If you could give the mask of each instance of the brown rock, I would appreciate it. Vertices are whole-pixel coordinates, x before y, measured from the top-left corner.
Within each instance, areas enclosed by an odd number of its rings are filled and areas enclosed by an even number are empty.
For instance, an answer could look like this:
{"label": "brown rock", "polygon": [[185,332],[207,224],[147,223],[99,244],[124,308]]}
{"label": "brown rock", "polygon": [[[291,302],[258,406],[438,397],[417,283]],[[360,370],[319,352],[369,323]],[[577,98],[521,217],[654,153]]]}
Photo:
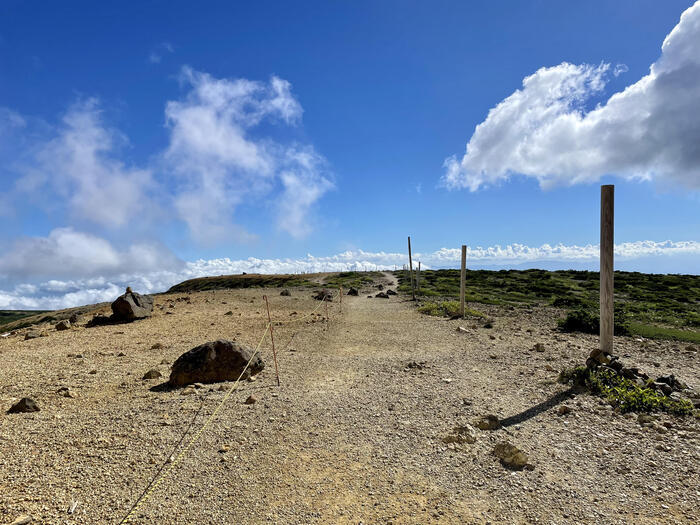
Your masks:
{"label": "brown rock", "polygon": [[492,454],[499,458],[501,462],[505,467],[516,470],[520,470],[528,465],[528,458],[527,454],[513,445],[507,442],[500,442],[493,448]]}
{"label": "brown rock", "polygon": [[63,320],[58,322],[55,326],[56,331],[61,331],[68,330],[71,328],[71,324],[69,320]]}
{"label": "brown rock", "polygon": [[34,400],[30,398],[25,397],[13,405],[7,412],[8,414],[13,413],[22,413],[35,412],[40,410],[38,406]]}
{"label": "brown rock", "polygon": [[323,289],[323,290],[316,292],[313,296],[314,299],[323,301],[327,301],[332,302],[333,298],[333,294],[328,290],[327,289]]}
{"label": "brown rock", "polygon": [[45,331],[31,330],[25,334],[25,336],[24,340],[28,340],[37,338],[42,337],[46,337],[47,335]]}
{"label": "brown rock", "polygon": [[151,369],[145,373],[142,379],[145,380],[156,379],[162,377],[162,376],[161,372],[156,369]]}
{"label": "brown rock", "polygon": [[[254,356],[254,349],[235,342],[224,340],[218,340],[200,345],[181,355],[173,365],[169,381],[172,386],[181,386],[194,383],[214,383],[218,382],[236,380],[240,377],[244,379],[261,371],[264,367],[264,363],[258,354]],[[246,365],[250,360],[250,364],[246,370]]]}
{"label": "brown rock", "polygon": [[451,433],[443,438],[442,441],[447,444],[451,443],[464,444],[464,443],[471,444],[475,443],[477,438],[476,431],[470,424],[465,424],[467,425],[455,427]]}
{"label": "brown rock", "polygon": [[138,319],[146,318],[151,316],[153,311],[153,297],[143,295],[133,292],[127,291],[126,293],[115,300],[111,306],[113,314],[112,317],[115,321],[122,322],[129,322]]}
{"label": "brown rock", "polygon": [[474,421],[474,425],[481,430],[494,430],[499,429],[501,425],[499,420],[497,416],[491,414],[483,416]]}

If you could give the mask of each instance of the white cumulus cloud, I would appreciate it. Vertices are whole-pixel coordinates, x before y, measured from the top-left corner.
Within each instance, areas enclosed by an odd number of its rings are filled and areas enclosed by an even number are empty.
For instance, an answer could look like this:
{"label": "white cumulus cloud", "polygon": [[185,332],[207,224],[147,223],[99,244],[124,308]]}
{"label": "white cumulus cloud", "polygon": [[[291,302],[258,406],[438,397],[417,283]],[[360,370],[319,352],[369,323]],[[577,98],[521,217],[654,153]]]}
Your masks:
{"label": "white cumulus cloud", "polygon": [[50,208],[64,206],[72,216],[106,227],[123,227],[137,215],[142,218],[148,207],[147,191],[152,182],[150,170],[130,167],[116,157],[120,147],[128,142],[121,133],[104,125],[97,99],[90,99],[75,104],[66,112],[52,139],[35,143],[31,148],[31,162],[23,167],[24,175],[15,183],[20,192],[41,196],[51,190]]}
{"label": "white cumulus cloud", "polygon": [[[26,278],[57,277],[72,277],[81,278],[99,276],[112,276],[118,274],[140,272],[150,272],[160,269],[175,269],[181,267],[181,262],[168,250],[157,244],[138,243],[119,251],[105,239],[69,228],[56,228],[46,237],[30,237],[17,239],[12,247],[0,256],[0,279],[15,280]],[[50,280],[44,287],[55,292],[60,281]]]}
{"label": "white cumulus cloud", "polygon": [[6,181],[6,191],[0,193],[0,217],[13,217],[15,201],[47,212],[53,221],[76,225],[154,233],[168,223],[183,221],[194,239],[211,245],[230,240],[246,241],[256,236],[236,224],[235,215],[241,204],[262,208],[271,208],[279,228],[295,237],[303,237],[311,231],[314,207],[322,196],[333,187],[325,159],[309,145],[282,136],[300,123],[303,111],[286,80],[273,76],[267,83],[245,79],[222,79],[185,67],[180,76],[186,91],[181,99],[168,101],[164,112],[168,145],[162,150],[150,152],[149,160],[139,165],[123,160],[130,146],[127,137],[108,123],[97,98],[83,99],[70,106],[56,125],[37,118],[26,117],[8,108],[0,108],[0,174]]}
{"label": "white cumulus cloud", "polygon": [[[443,182],[448,188],[467,188],[472,191],[507,180],[511,175],[522,175],[536,179],[544,187],[596,181],[604,175],[614,175],[628,179],[657,180],[700,190],[700,36],[700,1],[682,13],[680,21],[664,40],[659,59],[652,64],[648,74],[592,109],[586,110],[586,102],[603,93],[610,67],[605,63],[595,66],[564,63],[553,67],[544,67],[523,80],[523,86],[490,110],[485,120],[477,126],[461,159],[452,156],[446,160]],[[627,69],[621,65],[612,70],[616,76]]]}
{"label": "white cumulus cloud", "polygon": [[[249,235],[233,222],[234,209],[246,199],[255,199],[275,192],[275,186],[281,184],[284,191],[281,210],[285,212],[278,223],[280,227],[295,236],[302,236],[308,232],[307,214],[312,206],[332,185],[319,168],[324,160],[309,145],[283,144],[270,137],[260,137],[252,132],[266,120],[274,124],[294,125],[301,119],[302,108],[292,94],[290,82],[273,76],[268,83],[239,79],[219,79],[184,67],[180,78],[189,89],[183,100],[169,101],[166,106],[166,120],[171,133],[169,146],[164,156],[169,168],[179,176],[179,185],[175,199],[175,207],[195,238],[207,242],[217,242],[233,235],[242,240]],[[287,197],[299,200],[293,206]]]}

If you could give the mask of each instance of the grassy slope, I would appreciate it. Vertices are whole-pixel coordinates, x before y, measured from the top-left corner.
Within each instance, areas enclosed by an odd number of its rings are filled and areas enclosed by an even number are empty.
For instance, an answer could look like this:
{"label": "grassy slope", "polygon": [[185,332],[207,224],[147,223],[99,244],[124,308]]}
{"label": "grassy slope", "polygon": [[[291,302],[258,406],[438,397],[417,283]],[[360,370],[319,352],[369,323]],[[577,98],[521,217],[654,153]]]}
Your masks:
{"label": "grassy slope", "polygon": [[362,272],[351,271],[347,272],[342,272],[330,275],[324,279],[324,283],[330,287],[337,287],[341,286],[347,291],[350,287],[361,288],[362,286],[372,284],[377,279],[381,278],[382,274],[379,272]]}
{"label": "grassy slope", "polygon": [[0,330],[2,330],[2,327],[9,324],[19,320],[25,318],[45,313],[48,311],[28,310],[29,311],[20,310],[0,310]]}
{"label": "grassy slope", "polygon": [[[665,338],[700,342],[700,276],[643,274],[634,272],[615,272],[615,286],[616,302],[625,310],[632,333],[646,337]],[[516,304],[529,303],[549,304],[566,308],[582,307],[595,309],[598,302],[599,276],[598,272],[528,270],[468,271],[466,282],[467,301],[491,304]],[[446,299],[457,299],[459,295],[459,270],[421,271],[420,284],[422,296]],[[405,271],[396,271],[401,291],[410,293],[410,283]]]}
{"label": "grassy slope", "polygon": [[271,287],[317,286],[316,284],[298,275],[276,275],[246,274],[244,275],[234,275],[211,277],[206,277],[191,279],[175,285],[169,289],[167,293],[203,291],[208,290]]}

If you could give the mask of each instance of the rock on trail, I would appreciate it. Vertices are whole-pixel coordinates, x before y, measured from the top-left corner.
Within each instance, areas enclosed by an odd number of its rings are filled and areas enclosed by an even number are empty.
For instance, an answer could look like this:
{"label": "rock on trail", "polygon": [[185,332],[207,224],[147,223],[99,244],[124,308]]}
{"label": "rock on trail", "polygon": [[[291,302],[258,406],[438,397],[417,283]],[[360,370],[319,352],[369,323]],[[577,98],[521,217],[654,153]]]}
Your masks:
{"label": "rock on trail", "polygon": [[8,414],[15,413],[21,413],[34,412],[39,411],[39,407],[33,399],[25,397],[13,405],[7,412]]}
{"label": "rock on trail", "polygon": [[151,316],[153,311],[153,297],[142,295],[128,290],[125,294],[116,299],[111,305],[114,320],[125,322],[146,318]]}
{"label": "rock on trail", "polygon": [[[238,343],[222,339],[205,343],[190,350],[179,357],[173,365],[169,381],[171,386],[182,386],[194,383],[212,383],[225,381],[236,380],[243,374],[243,379],[256,374],[263,370],[265,364],[259,355],[253,356],[254,350]],[[245,367],[250,360],[250,366]]]}

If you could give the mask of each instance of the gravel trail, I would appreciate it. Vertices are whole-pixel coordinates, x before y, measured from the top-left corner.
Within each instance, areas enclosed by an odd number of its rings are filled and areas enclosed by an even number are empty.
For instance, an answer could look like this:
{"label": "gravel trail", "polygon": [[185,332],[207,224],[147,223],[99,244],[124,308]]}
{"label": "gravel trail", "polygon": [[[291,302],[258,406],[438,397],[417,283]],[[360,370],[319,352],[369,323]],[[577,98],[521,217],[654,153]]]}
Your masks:
{"label": "gravel trail", "polygon": [[[550,308],[511,309],[470,304],[493,318],[492,330],[476,319],[451,321],[419,315],[405,297],[366,298],[377,291],[368,287],[359,295],[331,303],[329,323],[323,307],[308,321],[274,327],[282,385],[277,388],[269,340],[262,348],[267,367],[254,382],[244,382],[196,444],[138,510],[133,523],[423,524],[432,523],[697,523],[700,519],[700,452],[697,420],[659,417],[666,431],[640,426],[633,415],[621,416],[592,396],[573,396],[555,380],[560,368],[581,363],[596,342],[594,337],[554,332],[558,312]],[[48,336],[23,342],[21,334],[0,341],[0,474],[0,525],[26,513],[38,524],[118,523],[187,428],[203,400],[204,405],[192,428],[197,429],[225,395],[215,385],[198,390],[197,396],[153,388],[166,379],[170,364],[183,352],[203,342],[226,336],[254,346],[265,328],[263,293],[268,293],[274,321],[294,319],[317,307],[310,291],[292,290],[292,297],[279,297],[279,290],[240,290],[157,296],[155,317],[126,325],[51,331]],[[646,342],[616,337],[617,353],[653,373],[674,373],[697,389],[700,385],[698,354],[682,344]],[[458,445],[442,441],[453,429],[493,413],[506,423],[499,431],[477,430],[475,443]],[[506,470],[490,452],[504,439],[527,452],[533,470]],[[41,412],[5,415],[4,410],[24,395],[36,399]],[[144,381],[140,376],[153,367],[164,373],[160,380]],[[243,404],[250,393],[259,399],[254,405]],[[59,388],[68,387],[74,397],[59,395]],[[544,344],[544,352],[532,351],[535,342]],[[567,415],[557,415],[561,405],[571,408]],[[77,501],[73,515],[67,510]]]}

